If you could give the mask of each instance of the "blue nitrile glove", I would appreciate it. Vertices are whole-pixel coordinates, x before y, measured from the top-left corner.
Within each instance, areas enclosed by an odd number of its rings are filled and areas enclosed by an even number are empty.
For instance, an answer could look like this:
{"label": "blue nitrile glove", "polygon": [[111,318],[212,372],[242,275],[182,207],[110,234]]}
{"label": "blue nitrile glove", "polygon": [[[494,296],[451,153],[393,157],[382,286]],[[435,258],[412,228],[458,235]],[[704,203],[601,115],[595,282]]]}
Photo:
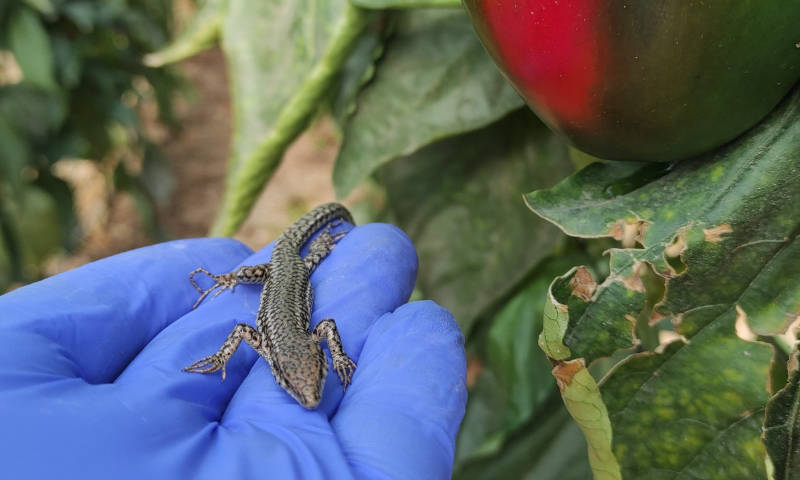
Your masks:
{"label": "blue nitrile glove", "polygon": [[307,411],[277,385],[265,361],[243,343],[227,366],[227,375],[187,373],[180,369],[216,351],[237,322],[254,323],[260,286],[240,285],[189,310],[199,295],[188,281],[188,273],[200,265],[215,273],[231,272],[239,264],[251,265],[268,261],[271,245],[254,255],[243,245],[231,239],[203,239],[175,241],[120,254],[38,282],[0,297],[0,477],[10,479],[118,479],[379,478],[432,479],[449,477],[454,456],[454,441],[466,402],[463,338],[450,313],[430,301],[406,304],[415,280],[417,261],[412,244],[400,230],[385,224],[358,226],[342,239],[311,277],[315,298],[312,326],[325,317],[335,318],[347,354],[359,365],[345,394],[336,373],[329,371],[319,409]]}

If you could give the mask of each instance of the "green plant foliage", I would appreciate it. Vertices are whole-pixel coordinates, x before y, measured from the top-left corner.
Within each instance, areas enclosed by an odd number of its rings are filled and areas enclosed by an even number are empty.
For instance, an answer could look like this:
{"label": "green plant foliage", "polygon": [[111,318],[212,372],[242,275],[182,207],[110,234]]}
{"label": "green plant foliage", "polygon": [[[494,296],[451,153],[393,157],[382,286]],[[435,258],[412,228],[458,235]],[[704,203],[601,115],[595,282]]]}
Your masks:
{"label": "green plant foliage", "polygon": [[[585,478],[588,466],[584,443],[580,439],[580,434],[565,420],[565,411],[558,408],[557,389],[551,374],[552,366],[544,354],[536,349],[536,339],[542,327],[542,314],[546,292],[551,278],[569,264],[589,259],[581,250],[570,249],[562,253],[543,260],[523,286],[492,319],[486,332],[473,335],[470,345],[487,351],[473,357],[486,359],[480,368],[477,381],[470,391],[470,398],[458,440],[455,469],[457,478],[486,478],[487,472],[506,472],[503,478],[565,478]],[[565,471],[583,465],[575,470],[581,472],[583,476],[570,477]],[[524,449],[536,444],[537,455]],[[566,444],[559,441],[562,437],[573,439]]]}
{"label": "green plant foliage", "polygon": [[[600,387],[613,430],[614,451],[625,478],[675,478],[673,471],[697,478],[764,478],[764,447],[759,438],[764,415],[772,348],[756,341],[752,328],[763,334],[782,333],[792,312],[781,308],[800,304],[797,282],[783,281],[781,277],[800,278],[800,265],[795,254],[800,238],[800,218],[797,214],[800,152],[800,92],[795,92],[761,125],[722,150],[667,168],[621,163],[592,164],[555,187],[525,196],[533,210],[574,236],[609,236],[624,239],[630,235],[643,247],[614,250],[610,277],[622,277],[645,261],[666,280],[666,292],[653,315],[670,317],[685,340],[671,343],[662,353],[647,352],[627,357],[605,377]],[[612,307],[629,294],[623,291],[608,298],[593,297],[592,302]],[[582,346],[591,341],[591,322],[572,328],[588,330]],[[602,320],[622,323],[618,313]],[[675,269],[675,258],[686,268]],[[617,348],[609,337],[607,349]]]}
{"label": "green plant foliage", "polygon": [[486,350],[482,355],[474,357],[485,359],[476,384],[470,392],[470,400],[459,438],[457,465],[477,457],[484,457],[497,453],[509,434],[520,428],[532,419],[536,412],[555,396],[556,391],[551,372],[552,366],[545,355],[536,349],[536,339],[542,327],[542,314],[545,296],[550,278],[572,261],[580,261],[582,255],[574,254],[563,256],[554,256],[544,260],[521,290],[514,295],[493,318],[485,335],[473,336],[472,345],[478,345]]}
{"label": "green plant foliage", "polygon": [[414,241],[420,258],[418,286],[426,296],[448,306],[464,331],[469,332],[476,320],[498,301],[508,295],[556,245],[559,239],[558,232],[546,222],[534,220],[521,202],[520,191],[531,185],[550,185],[571,171],[567,149],[561,141],[527,110],[520,110],[488,128],[441,141],[389,164],[379,177],[387,190],[388,204],[395,222],[409,234]]}
{"label": "green plant foliage", "polygon": [[644,305],[644,289],[640,279],[633,270],[615,269],[614,261],[616,257],[612,249],[612,272],[599,287],[590,272],[584,267],[573,268],[566,274],[555,279],[550,287],[544,313],[545,318],[544,329],[539,339],[539,346],[553,360],[565,360],[569,358],[582,358],[588,364],[599,358],[610,356],[617,350],[631,348],[634,344],[634,330],[636,317]]}
{"label": "green plant foliage", "polygon": [[157,67],[176,62],[192,56],[214,45],[218,38],[220,33],[222,21],[225,15],[229,0],[206,0],[199,7],[190,22],[176,38],[167,46],[159,51],[148,54],[143,59],[146,64],[153,67]]}
{"label": "green plant foliage", "polygon": [[8,21],[9,29],[7,33],[7,39],[9,50],[13,53],[19,64],[25,82],[43,89],[51,90],[56,88],[54,73],[53,55],[46,31],[37,15],[29,9],[19,8]]}
{"label": "green plant foliage", "polygon": [[790,480],[796,477],[800,467],[800,371],[797,367],[798,354],[795,350],[794,357],[794,368],[785,387],[776,394],[767,405],[764,426],[764,441],[774,469],[773,480]]}
{"label": "green plant foliage", "polygon": [[393,31],[395,23],[395,17],[387,13],[377,13],[373,15],[374,20],[370,23],[355,44],[351,53],[341,66],[335,83],[330,94],[329,100],[331,113],[340,129],[346,124],[347,120],[356,110],[356,100],[363,87],[373,78],[376,70],[375,65],[384,52],[384,44]]}
{"label": "green plant foliage", "polygon": [[[138,158],[153,148],[141,126],[137,106],[146,96],[153,95],[163,120],[173,126],[172,93],[180,83],[171,72],[145,67],[140,60],[142,55],[159,47],[166,41],[171,21],[171,3],[167,0],[136,0],[105,2],[50,0],[30,0],[23,2],[3,2],[0,12],[0,52],[12,60],[0,67],[0,93],[0,210],[3,257],[10,259],[8,275],[0,275],[0,290],[10,282],[36,279],[39,265],[48,254],[73,246],[77,235],[71,192],[63,181],[53,176],[51,168],[56,161],[65,158],[86,158],[108,163],[109,169],[124,168],[127,159]],[[146,198],[150,184],[136,181],[137,192]]]}
{"label": "green plant foliage", "polygon": [[339,195],[346,195],[380,165],[400,156],[408,155],[437,140],[485,126],[522,105],[522,100],[500,74],[478,40],[464,11],[450,9],[406,11],[398,16],[396,28],[373,80],[360,94],[355,114],[345,126],[343,144],[336,162],[333,181]]}
{"label": "green plant foliage", "polygon": [[245,219],[261,190],[277,167],[286,148],[305,128],[336,80],[340,67],[349,55],[371,17],[367,12],[353,7],[345,0],[317,3],[239,0],[231,0],[223,27],[223,46],[230,64],[235,128],[229,179],[221,213],[212,231],[231,235]]}
{"label": "green plant foliage", "polygon": [[462,464],[456,463],[454,478],[458,480],[479,480],[499,478],[534,480],[586,480],[592,476],[586,453],[586,443],[577,425],[571,421],[568,412],[560,403],[549,403],[537,418],[512,436],[493,455],[471,460]]}
{"label": "green plant foliage", "polygon": [[461,6],[461,2],[458,0],[353,0],[353,4],[363,8],[374,9],[399,8],[437,7],[457,7]]}
{"label": "green plant foliage", "polygon": [[596,480],[622,480],[620,468],[612,451],[612,433],[608,413],[602,399],[596,382],[587,369],[583,358],[559,363],[553,370],[553,374],[556,378],[565,406],[584,434],[589,446],[588,455],[592,471]]}
{"label": "green plant foliage", "polygon": [[[339,193],[347,193],[381,164],[412,153],[431,142],[487,125],[522,105],[521,99],[496,70],[474,34],[465,14],[459,9],[412,11],[391,19],[387,14],[374,14],[343,1],[327,2],[312,8],[304,3],[260,2],[240,0],[207,2],[184,33],[168,48],[147,57],[152,65],[181,59],[203,48],[219,33],[229,64],[234,103],[234,134],[231,165],[225,199],[213,232],[231,235],[248,214],[257,195],[275,171],[288,145],[303,131],[325,95],[332,97],[335,117],[344,123],[344,146],[336,165],[335,182]],[[394,25],[390,53],[382,58],[380,72],[360,94],[358,103],[352,98],[373,74],[373,62],[384,50],[381,26]]]}

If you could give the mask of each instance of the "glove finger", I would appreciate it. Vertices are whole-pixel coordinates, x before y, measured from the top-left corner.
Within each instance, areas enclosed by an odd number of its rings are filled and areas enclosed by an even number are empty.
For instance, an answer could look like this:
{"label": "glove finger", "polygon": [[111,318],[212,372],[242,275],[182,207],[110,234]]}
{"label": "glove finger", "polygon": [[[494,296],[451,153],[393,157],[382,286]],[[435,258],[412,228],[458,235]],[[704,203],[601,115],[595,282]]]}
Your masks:
{"label": "glove finger", "polygon": [[19,289],[0,297],[0,309],[3,313],[3,320],[0,324],[0,366],[13,369],[18,374],[24,371],[82,378],[90,383],[112,382],[137,353],[159,332],[190,309],[198,294],[189,283],[189,273],[199,265],[206,265],[211,269],[227,270],[249,253],[249,249],[236,240],[216,238],[173,241],[122,253],[49,278]]}
{"label": "glove finger", "polygon": [[463,337],[451,314],[443,308],[430,301],[406,304],[393,313],[382,317],[372,327],[361,354],[358,381],[348,390],[331,422],[342,449],[356,475],[365,478],[450,478],[455,449],[455,438],[464,413],[467,396],[466,385],[466,366]]}

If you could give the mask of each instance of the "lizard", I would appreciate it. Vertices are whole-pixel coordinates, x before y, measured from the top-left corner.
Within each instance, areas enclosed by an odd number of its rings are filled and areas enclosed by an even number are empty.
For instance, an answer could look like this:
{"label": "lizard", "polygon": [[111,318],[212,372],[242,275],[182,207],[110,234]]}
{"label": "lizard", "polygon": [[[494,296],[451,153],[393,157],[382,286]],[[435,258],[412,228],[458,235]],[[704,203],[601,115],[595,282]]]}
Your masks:
{"label": "lizard", "polygon": [[[332,221],[354,223],[351,214],[342,204],[328,203],[315,208],[303,216],[281,234],[275,242],[269,263],[241,267],[227,274],[213,274],[200,267],[189,274],[190,282],[201,294],[192,308],[196,308],[210,292],[218,288],[214,298],[226,289],[233,290],[238,283],[262,284],[255,328],[247,323],[237,324],[217,352],[198,361],[182,370],[189,372],[206,373],[221,371],[225,380],[225,365],[243,340],[266,360],[277,383],[303,407],[313,409],[318,406],[329,365],[321,347],[321,341],[325,338],[333,361],[333,366],[345,391],[357,366],[345,353],[335,322],[332,318],[323,319],[310,331],[310,319],[313,301],[313,291],[308,277],[344,234],[331,234]],[[215,283],[205,291],[193,280],[197,273],[206,273]],[[308,254],[304,257],[299,256],[302,247],[324,224],[330,224],[310,243]]]}

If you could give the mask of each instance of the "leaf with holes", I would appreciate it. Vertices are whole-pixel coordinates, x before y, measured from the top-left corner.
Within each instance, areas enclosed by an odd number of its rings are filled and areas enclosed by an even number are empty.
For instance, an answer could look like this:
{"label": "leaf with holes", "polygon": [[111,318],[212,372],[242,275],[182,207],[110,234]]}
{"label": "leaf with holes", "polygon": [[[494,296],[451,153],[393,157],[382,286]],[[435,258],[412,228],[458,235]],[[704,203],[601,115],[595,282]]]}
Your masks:
{"label": "leaf with holes", "polygon": [[[621,361],[599,384],[613,432],[613,450],[624,478],[765,478],[765,449],[759,437],[769,390],[771,347],[756,340],[761,336],[783,333],[800,308],[800,167],[800,91],[795,91],[763,123],[721,150],[670,167],[615,162],[590,165],[553,188],[526,194],[526,201],[535,212],[575,237],[617,237],[627,248],[614,250],[611,276],[622,277],[646,262],[666,281],[666,292],[652,313],[651,322],[670,318],[683,339],[660,347],[659,352],[640,352]],[[616,304],[623,300],[621,294],[595,298],[595,302]],[[595,325],[589,322],[571,327],[588,332]],[[614,349],[614,337],[606,341],[606,349]],[[587,348],[590,336],[576,344]]]}
{"label": "leaf with holes", "polygon": [[544,329],[539,338],[539,346],[552,360],[583,359],[588,365],[598,358],[610,356],[618,350],[634,346],[634,329],[637,315],[644,305],[644,288],[637,274],[630,268],[616,270],[614,266],[616,256],[612,250],[612,272],[601,285],[597,284],[589,270],[584,267],[574,268],[564,275],[555,279],[550,287],[544,313]]}

